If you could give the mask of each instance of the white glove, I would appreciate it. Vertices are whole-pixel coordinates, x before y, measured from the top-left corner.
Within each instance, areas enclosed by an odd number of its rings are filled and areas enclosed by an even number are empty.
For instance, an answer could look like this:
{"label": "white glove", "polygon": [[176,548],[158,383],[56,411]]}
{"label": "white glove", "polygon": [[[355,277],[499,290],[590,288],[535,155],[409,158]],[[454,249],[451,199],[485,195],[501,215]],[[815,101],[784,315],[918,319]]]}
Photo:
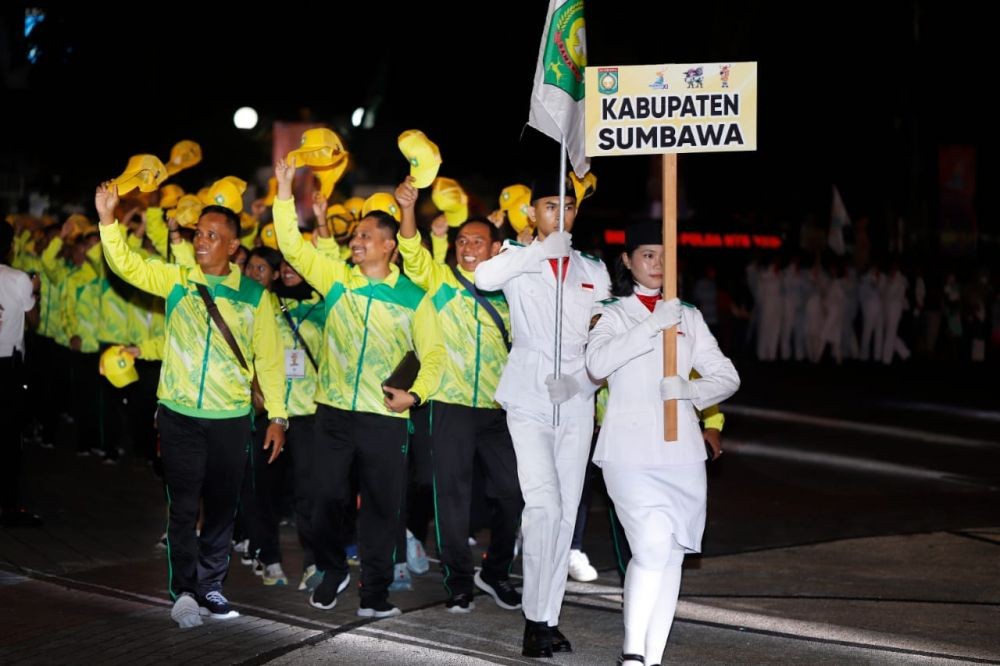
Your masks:
{"label": "white glove", "polygon": [[546,237],[540,244],[544,258],[553,258],[566,257],[570,256],[572,235],[567,232],[553,232]]}
{"label": "white glove", "polygon": [[549,375],[545,380],[551,402],[556,405],[562,404],[578,393],[580,388],[577,381],[571,376],[567,375],[563,375],[557,379],[553,375]]}
{"label": "white glove", "polygon": [[681,318],[682,306],[679,299],[674,298],[667,301],[658,301],[651,313],[643,323],[650,329],[650,335],[655,335],[661,331],[681,323]]}
{"label": "white glove", "polygon": [[673,400],[694,400],[697,396],[698,392],[695,384],[679,376],[673,375],[662,379],[659,386],[660,396],[662,401]]}

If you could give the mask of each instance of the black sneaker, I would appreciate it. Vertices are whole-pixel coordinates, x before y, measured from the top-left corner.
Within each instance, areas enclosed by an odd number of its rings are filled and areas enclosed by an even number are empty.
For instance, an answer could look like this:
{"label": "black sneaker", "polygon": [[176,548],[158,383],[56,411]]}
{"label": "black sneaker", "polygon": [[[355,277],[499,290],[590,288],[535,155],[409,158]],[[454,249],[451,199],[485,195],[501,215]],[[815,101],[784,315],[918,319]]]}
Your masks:
{"label": "black sneaker", "polygon": [[370,602],[362,601],[357,611],[357,616],[365,618],[385,618],[402,615],[402,611],[399,608],[392,605],[386,600],[382,600],[377,602]]}
{"label": "black sneaker", "polygon": [[348,587],[350,580],[350,574],[349,572],[338,582],[336,575],[325,575],[310,597],[309,603],[314,607],[324,610],[330,610],[336,606],[336,597]]}
{"label": "black sneaker", "polygon": [[204,616],[210,616],[216,619],[231,619],[239,616],[239,613],[231,608],[227,600],[221,592],[217,590],[213,590],[198,598],[198,603],[200,607],[200,613]]}
{"label": "black sneaker", "polygon": [[459,614],[468,614],[475,609],[475,605],[472,594],[468,593],[461,593],[451,596],[446,603],[446,611],[450,613]]}
{"label": "black sneaker", "polygon": [[522,596],[510,581],[509,578],[499,579],[492,578],[479,569],[474,576],[474,583],[476,587],[490,595],[499,607],[509,610],[516,610],[521,608],[522,600]]}

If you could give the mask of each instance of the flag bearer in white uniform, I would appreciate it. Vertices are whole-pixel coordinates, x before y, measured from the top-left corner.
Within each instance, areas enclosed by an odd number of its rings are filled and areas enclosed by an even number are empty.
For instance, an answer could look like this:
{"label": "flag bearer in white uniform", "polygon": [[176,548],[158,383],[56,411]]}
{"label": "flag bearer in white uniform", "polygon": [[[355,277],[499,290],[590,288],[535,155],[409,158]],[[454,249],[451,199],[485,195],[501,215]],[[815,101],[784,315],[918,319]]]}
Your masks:
{"label": "flag bearer in white uniform", "polygon": [[[508,240],[497,256],[478,265],[475,272],[476,287],[489,291],[502,289],[510,308],[513,346],[494,398],[507,410],[507,421],[516,454],[518,475],[525,505],[522,517],[523,551],[523,610],[526,622],[522,654],[532,657],[551,657],[553,652],[571,652],[570,643],[558,629],[560,611],[565,588],[571,539],[583,483],[593,427],[594,393],[598,387],[587,375],[584,353],[591,321],[609,294],[610,279],[604,262],[571,249],[571,233],[577,207],[571,184],[566,183],[564,232],[559,232],[559,170],[535,180],[528,216],[537,229],[537,239],[527,246]],[[554,379],[556,288],[557,257],[566,257],[563,263],[563,285],[561,377]],[[561,407],[558,426],[553,427],[553,405]]]}
{"label": "flag bearer in white uniform", "polygon": [[[625,640],[619,664],[659,664],[675,612],[684,554],[699,552],[706,518],[706,453],[696,411],[727,399],[738,389],[740,381],[732,362],[723,355],[698,310],[675,299],[664,302],[659,297],[663,281],[662,231],[657,223],[641,223],[626,231],[626,251],[617,261],[613,291],[620,299],[607,305],[591,333],[586,355],[591,376],[608,378],[609,401],[593,459],[602,469],[607,488],[634,554],[628,566],[624,589]],[[662,378],[662,330],[677,324],[677,376]],[[677,442],[664,442],[663,400],[678,399]],[[687,380],[693,368],[702,376],[698,379]]]}

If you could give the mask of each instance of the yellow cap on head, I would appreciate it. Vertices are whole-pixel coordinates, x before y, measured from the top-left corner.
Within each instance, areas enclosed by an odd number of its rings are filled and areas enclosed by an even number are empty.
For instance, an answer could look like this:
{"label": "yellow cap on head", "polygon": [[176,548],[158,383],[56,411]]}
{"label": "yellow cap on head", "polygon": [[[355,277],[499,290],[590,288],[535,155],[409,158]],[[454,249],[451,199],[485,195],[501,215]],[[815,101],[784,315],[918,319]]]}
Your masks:
{"label": "yellow cap on head", "polygon": [[384,192],[380,192],[372,195],[366,200],[362,209],[361,218],[366,217],[372,210],[380,210],[389,214],[398,222],[401,220],[401,210],[393,195]]}

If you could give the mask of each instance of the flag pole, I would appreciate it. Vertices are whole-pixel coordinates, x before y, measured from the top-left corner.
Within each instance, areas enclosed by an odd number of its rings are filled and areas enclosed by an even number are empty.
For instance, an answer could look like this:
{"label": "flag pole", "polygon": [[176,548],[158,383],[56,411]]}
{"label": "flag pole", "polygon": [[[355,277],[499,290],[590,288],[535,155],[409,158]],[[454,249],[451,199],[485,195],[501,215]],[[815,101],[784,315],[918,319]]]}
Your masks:
{"label": "flag pole", "polygon": [[[664,252],[663,257],[663,299],[668,300],[677,297],[677,176],[677,153],[662,154],[662,232]],[[663,331],[663,365],[664,377],[677,375],[677,325]],[[677,400],[664,401],[664,442],[677,442]]]}
{"label": "flag pole", "polygon": [[[564,291],[562,275],[564,263],[564,257],[557,258],[556,283],[555,341],[554,358],[554,376],[557,380],[561,375],[562,327],[563,295]],[[560,144],[559,210],[558,215],[558,229],[560,233],[565,231],[565,196],[566,150],[565,133],[561,133]],[[560,418],[560,409],[557,403],[553,408],[553,427],[558,427]]]}

